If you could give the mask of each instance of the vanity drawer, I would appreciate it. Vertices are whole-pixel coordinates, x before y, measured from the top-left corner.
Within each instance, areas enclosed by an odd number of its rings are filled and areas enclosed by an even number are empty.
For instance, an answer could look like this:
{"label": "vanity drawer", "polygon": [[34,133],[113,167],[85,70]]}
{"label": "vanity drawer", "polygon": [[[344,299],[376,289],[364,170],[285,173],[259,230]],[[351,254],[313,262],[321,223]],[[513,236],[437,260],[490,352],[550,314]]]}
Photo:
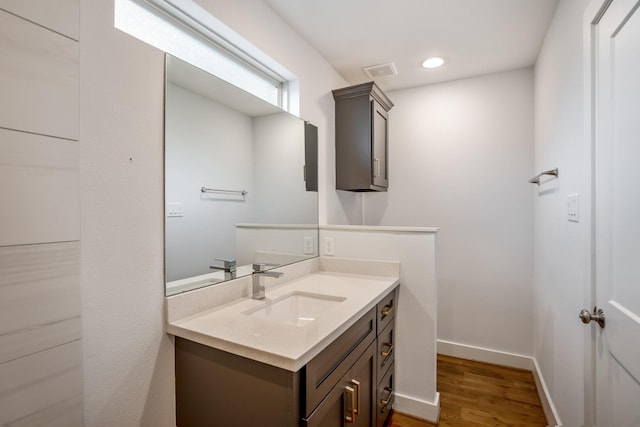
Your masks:
{"label": "vanity drawer", "polygon": [[394,329],[395,322],[393,319],[382,332],[378,335],[377,346],[377,378],[381,380],[386,372],[394,362],[394,348],[395,344]]}
{"label": "vanity drawer", "polygon": [[399,287],[397,287],[381,300],[377,305],[376,311],[377,313],[377,329],[378,333],[384,329],[391,321],[391,320],[395,318],[395,314],[399,289]]}
{"label": "vanity drawer", "polygon": [[305,386],[304,407],[303,414],[308,417],[344,375],[359,357],[376,338],[376,309],[373,308],[318,355],[311,360],[303,369],[303,379]]}
{"label": "vanity drawer", "polygon": [[381,427],[383,426],[391,411],[394,398],[394,367],[392,363],[391,367],[383,378],[379,383],[377,389],[376,407],[377,409],[377,427]]}

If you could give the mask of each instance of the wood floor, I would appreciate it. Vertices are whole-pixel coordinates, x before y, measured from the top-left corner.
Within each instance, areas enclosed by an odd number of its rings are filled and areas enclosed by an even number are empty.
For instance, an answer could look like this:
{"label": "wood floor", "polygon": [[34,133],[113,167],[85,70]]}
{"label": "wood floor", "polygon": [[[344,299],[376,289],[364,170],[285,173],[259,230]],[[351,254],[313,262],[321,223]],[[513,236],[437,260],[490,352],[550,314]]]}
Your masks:
{"label": "wood floor", "polygon": [[[504,426],[543,427],[547,425],[537,393],[532,374],[528,371],[461,359],[448,356],[438,355],[437,378],[441,409],[439,427],[495,427]],[[433,424],[397,413],[394,413],[387,427],[431,427]]]}

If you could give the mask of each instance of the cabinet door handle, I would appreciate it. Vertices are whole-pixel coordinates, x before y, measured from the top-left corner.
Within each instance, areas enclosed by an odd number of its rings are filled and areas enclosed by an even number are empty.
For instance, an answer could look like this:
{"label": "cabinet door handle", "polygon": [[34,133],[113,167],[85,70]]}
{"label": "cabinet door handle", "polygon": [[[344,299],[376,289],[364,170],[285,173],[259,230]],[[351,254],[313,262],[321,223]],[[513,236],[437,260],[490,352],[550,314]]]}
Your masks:
{"label": "cabinet door handle", "polygon": [[392,353],[393,349],[393,344],[391,343],[383,343],[382,345],[386,347],[387,347],[387,351],[381,351],[381,356],[385,358],[389,356]]}
{"label": "cabinet door handle", "polygon": [[378,158],[374,158],[374,178],[376,178],[380,176],[380,159]]}
{"label": "cabinet door handle", "polygon": [[352,378],[351,383],[355,386],[356,400],[356,406],[354,411],[355,415],[360,413],[360,402],[361,400],[360,395],[361,397],[360,388],[360,382]]}
{"label": "cabinet door handle", "polygon": [[382,318],[383,318],[389,315],[393,312],[394,306],[390,304],[385,306],[384,306],[381,311]]}
{"label": "cabinet door handle", "polygon": [[[344,404],[346,412],[344,419],[345,423],[354,423],[356,414],[355,409],[355,393],[353,388],[349,386],[345,386],[345,391],[344,398],[345,402]],[[350,404],[350,410],[348,408]]]}
{"label": "cabinet door handle", "polygon": [[381,399],[380,402],[382,406],[381,413],[385,413],[387,405],[389,404],[391,400],[393,395],[393,391],[392,388],[388,387],[384,387],[384,391],[386,391],[389,393],[386,399]]}

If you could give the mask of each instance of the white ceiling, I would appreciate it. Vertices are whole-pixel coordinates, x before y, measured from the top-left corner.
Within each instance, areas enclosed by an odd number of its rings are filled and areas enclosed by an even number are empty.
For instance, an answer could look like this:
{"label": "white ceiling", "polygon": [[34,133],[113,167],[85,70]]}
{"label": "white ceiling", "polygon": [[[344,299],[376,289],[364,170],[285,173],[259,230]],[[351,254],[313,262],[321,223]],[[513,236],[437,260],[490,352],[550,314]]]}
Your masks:
{"label": "white ceiling", "polygon": [[[399,74],[376,79],[377,85],[386,90],[405,88],[531,66],[535,61],[546,31],[559,0],[263,0],[325,57],[328,61],[351,85],[370,80],[362,70],[363,67],[393,62]],[[445,65],[437,69],[423,69],[421,62],[430,56],[442,56],[446,61]]]}

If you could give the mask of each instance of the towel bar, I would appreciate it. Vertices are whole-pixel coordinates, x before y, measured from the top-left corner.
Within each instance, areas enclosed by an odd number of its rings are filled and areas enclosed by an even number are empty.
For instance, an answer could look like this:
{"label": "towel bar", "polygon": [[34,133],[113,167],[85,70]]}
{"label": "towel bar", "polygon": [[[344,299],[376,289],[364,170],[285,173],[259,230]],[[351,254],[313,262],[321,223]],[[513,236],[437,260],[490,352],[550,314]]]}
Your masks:
{"label": "towel bar", "polygon": [[540,185],[540,178],[545,175],[548,175],[553,176],[557,178],[558,176],[558,168],[555,168],[555,169],[544,171],[540,173],[528,181],[529,183],[533,183],[539,185]]}

